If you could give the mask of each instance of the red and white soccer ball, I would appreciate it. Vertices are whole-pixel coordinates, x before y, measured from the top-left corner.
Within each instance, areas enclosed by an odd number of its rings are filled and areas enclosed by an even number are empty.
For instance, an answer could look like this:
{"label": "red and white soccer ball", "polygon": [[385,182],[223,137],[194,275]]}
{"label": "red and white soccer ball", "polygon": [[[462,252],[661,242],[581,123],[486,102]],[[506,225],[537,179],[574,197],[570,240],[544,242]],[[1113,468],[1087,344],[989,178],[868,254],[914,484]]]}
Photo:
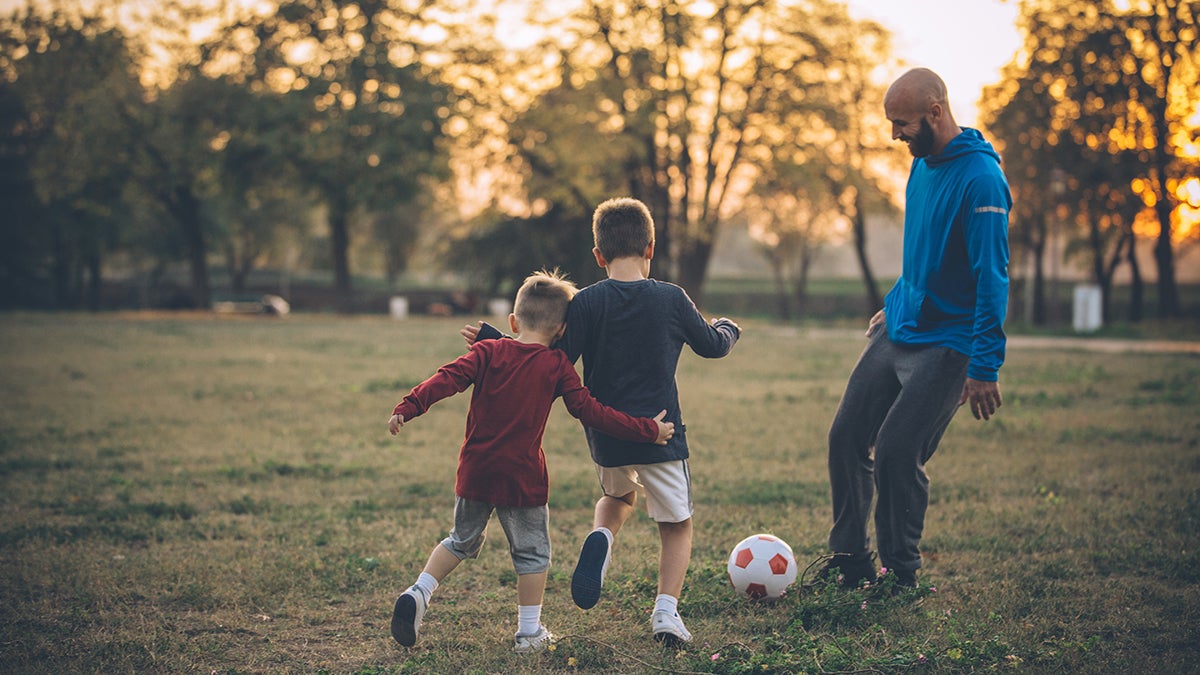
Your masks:
{"label": "red and white soccer ball", "polygon": [[744,539],[735,546],[730,555],[727,569],[730,582],[738,594],[751,599],[779,598],[795,580],[797,575],[797,566],[792,550],[788,544],[778,537],[768,534],[756,534]]}

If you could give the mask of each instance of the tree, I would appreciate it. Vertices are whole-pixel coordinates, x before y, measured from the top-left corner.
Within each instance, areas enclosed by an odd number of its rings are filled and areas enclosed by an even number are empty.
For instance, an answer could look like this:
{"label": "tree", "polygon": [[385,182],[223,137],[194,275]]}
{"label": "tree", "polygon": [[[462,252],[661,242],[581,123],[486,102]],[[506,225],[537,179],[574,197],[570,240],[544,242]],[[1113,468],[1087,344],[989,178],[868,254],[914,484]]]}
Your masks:
{"label": "tree", "polygon": [[290,162],[286,151],[297,128],[296,119],[280,95],[269,91],[251,91],[249,87],[225,82],[225,93],[218,98],[220,109],[209,148],[216,158],[216,192],[207,201],[208,211],[214,215],[217,237],[223,246],[233,292],[245,291],[248,274],[291,232],[299,229],[312,205],[301,179]]}
{"label": "tree", "polygon": [[1200,104],[1200,36],[1200,3],[1195,0],[1141,0],[1132,4],[1125,33],[1128,42],[1117,44],[1137,68],[1129,82],[1131,103],[1128,117],[1124,120],[1133,130],[1142,127],[1150,138],[1140,134],[1137,144],[1148,164],[1143,197],[1154,210],[1159,228],[1155,248],[1155,258],[1158,270],[1159,315],[1163,317],[1181,316],[1174,261],[1173,219],[1182,201],[1179,188],[1186,178],[1196,178],[1200,168],[1200,157],[1184,156],[1183,147],[1196,133],[1196,128],[1188,129],[1185,120]]}
{"label": "tree", "polygon": [[94,309],[99,307],[102,260],[121,238],[122,187],[128,176],[130,158],[127,151],[132,135],[124,110],[139,104],[141,93],[127,39],[119,30],[93,15],[72,17],[57,11],[43,14],[28,8],[0,24],[0,68],[4,81],[4,146],[9,170],[4,180],[10,191],[28,190],[12,202],[20,208],[7,219],[6,234],[17,252],[7,259],[5,275],[26,284],[39,275],[39,261],[46,261],[57,307],[86,305]]}
{"label": "tree", "polygon": [[164,243],[175,243],[179,250],[168,248],[158,253],[169,256],[182,253],[190,271],[191,305],[200,309],[211,306],[211,286],[208,261],[212,240],[219,228],[212,215],[212,203],[219,193],[222,181],[220,155],[223,135],[230,126],[225,102],[238,95],[238,88],[227,81],[209,78],[195,71],[185,72],[146,106],[141,120],[143,131],[135,147],[140,154],[138,189],[151,206],[177,228],[177,236],[165,239]]}
{"label": "tree", "polygon": [[[831,49],[825,75],[827,83],[823,91],[828,98],[827,109],[803,123],[790,140],[793,152],[822,169],[821,178],[831,198],[828,202],[835,213],[850,223],[853,243],[863,282],[866,300],[864,311],[869,317],[884,305],[867,253],[867,213],[892,214],[898,213],[889,196],[892,190],[885,185],[888,175],[900,175],[906,166],[903,153],[898,151],[889,136],[890,125],[883,112],[884,82],[879,81],[880,65],[890,61],[890,36],[884,28],[872,22],[851,20],[843,4],[812,4],[806,11],[821,14],[814,22],[822,27],[819,33]],[[848,50],[837,45],[855,45]]]}
{"label": "tree", "polygon": [[[523,157],[540,162],[539,171],[565,181],[576,194],[563,197],[594,206],[599,199],[589,191],[598,189],[639,198],[648,204],[656,221],[656,276],[681,283],[699,303],[719,224],[738,210],[765,163],[773,161],[772,146],[804,133],[816,121],[833,136],[846,131],[846,113],[835,108],[838,101],[828,74],[855,56],[856,42],[844,38],[860,26],[822,0],[791,4],[765,0],[730,0],[704,5],[667,0],[630,3],[590,0],[557,24],[556,40],[541,44],[542,57],[530,61],[557,65],[551,96],[539,101],[555,124],[528,130],[518,137],[534,150]],[[587,171],[575,165],[580,157],[597,157],[603,169]]]}
{"label": "tree", "polygon": [[834,196],[826,187],[824,162],[808,162],[801,164],[779,162],[760,178],[745,199],[742,214],[747,220],[751,237],[755,240],[771,268],[779,304],[779,315],[785,320],[805,313],[810,268],[822,247],[849,229],[847,219],[843,216]]}
{"label": "tree", "polygon": [[327,211],[335,285],[342,312],[353,308],[349,253],[353,222],[413,199],[425,177],[446,175],[446,159],[439,142],[450,102],[448,90],[434,81],[432,70],[420,61],[422,46],[414,37],[420,17],[381,0],[362,0],[348,3],[331,0],[292,0],[281,4],[276,13],[226,32],[224,41],[212,52],[220,63],[237,62],[225,72],[248,83],[251,90],[280,92],[297,116],[298,126],[287,151],[299,177]]}
{"label": "tree", "polygon": [[[1018,231],[1038,261],[1036,320],[1041,321],[1041,256],[1048,236],[1043,214],[1054,214],[1054,222],[1073,222],[1093,262],[1093,273],[1104,290],[1110,288],[1112,273],[1123,255],[1136,264],[1135,225],[1149,212],[1158,223],[1156,254],[1159,270],[1160,312],[1168,316],[1179,311],[1174,279],[1171,222],[1179,216],[1180,186],[1197,172],[1197,161],[1184,153],[1188,133],[1182,111],[1192,108],[1200,94],[1181,83],[1196,80],[1195,5],[1185,1],[1137,5],[1128,12],[1118,12],[1108,4],[1024,2],[1021,27],[1027,36],[1022,59],[1007,67],[1005,81],[990,90],[986,98],[994,102],[989,126],[999,138],[1017,198]],[[1131,264],[1135,284],[1131,317],[1141,317],[1140,270]]]}

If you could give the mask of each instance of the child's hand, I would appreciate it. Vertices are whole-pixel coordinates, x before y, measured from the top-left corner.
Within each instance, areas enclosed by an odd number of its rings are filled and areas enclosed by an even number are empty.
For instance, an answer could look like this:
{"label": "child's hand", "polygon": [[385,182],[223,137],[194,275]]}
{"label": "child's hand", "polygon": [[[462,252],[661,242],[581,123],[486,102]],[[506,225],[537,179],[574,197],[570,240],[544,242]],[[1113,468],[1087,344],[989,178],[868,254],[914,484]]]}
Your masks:
{"label": "child's hand", "polygon": [[663,419],[668,411],[664,409],[653,419],[658,427],[658,436],[655,442],[658,445],[666,445],[667,441],[674,436],[674,424],[671,422],[664,422]]}
{"label": "child's hand", "polygon": [[715,318],[710,321],[710,325],[715,327],[722,324],[728,325],[735,329],[740,336],[741,332],[741,328],[737,323],[725,317],[721,317],[719,318]]}
{"label": "child's hand", "polygon": [[401,415],[395,414],[390,417],[388,425],[391,435],[395,436],[406,421],[404,419]]}
{"label": "child's hand", "polygon": [[460,335],[462,335],[469,349],[477,341],[477,337],[483,322],[479,322],[479,325],[471,325],[469,324],[463,327],[460,331]]}

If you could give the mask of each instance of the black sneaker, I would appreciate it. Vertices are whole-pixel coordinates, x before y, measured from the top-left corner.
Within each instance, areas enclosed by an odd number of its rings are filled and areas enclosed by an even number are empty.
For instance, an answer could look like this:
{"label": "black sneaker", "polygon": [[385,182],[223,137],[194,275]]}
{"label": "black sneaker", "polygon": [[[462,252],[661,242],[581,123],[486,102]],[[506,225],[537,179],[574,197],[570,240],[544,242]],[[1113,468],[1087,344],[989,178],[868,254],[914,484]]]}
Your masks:
{"label": "black sneaker", "polygon": [[427,602],[424,595],[420,592],[410,588],[400,595],[395,603],[391,623],[391,632],[394,639],[402,646],[410,647],[414,645],[418,638],[423,616],[427,608]]}
{"label": "black sneaker", "polygon": [[856,588],[865,583],[876,583],[877,575],[874,560],[874,555],[870,553],[854,554],[834,553],[822,568],[815,574],[814,581],[823,581],[836,580],[842,588]]}
{"label": "black sneaker", "polygon": [[598,602],[611,555],[608,537],[601,530],[594,530],[588,536],[583,544],[578,562],[573,574],[571,586],[572,597],[576,605],[582,609],[590,609]]}
{"label": "black sneaker", "polygon": [[917,575],[916,570],[889,569],[888,573],[895,576],[895,582],[892,591],[893,595],[897,595],[908,589],[914,589],[918,587]]}

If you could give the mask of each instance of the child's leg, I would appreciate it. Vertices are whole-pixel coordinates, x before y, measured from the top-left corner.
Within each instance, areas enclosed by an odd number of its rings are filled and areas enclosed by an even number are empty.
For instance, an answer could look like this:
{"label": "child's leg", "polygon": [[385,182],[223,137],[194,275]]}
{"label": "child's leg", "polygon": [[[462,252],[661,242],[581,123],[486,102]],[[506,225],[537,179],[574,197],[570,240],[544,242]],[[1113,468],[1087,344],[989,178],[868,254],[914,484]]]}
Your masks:
{"label": "child's leg", "polygon": [[659,572],[658,592],[676,598],[680,597],[690,560],[693,530],[692,519],[676,523],[658,522],[661,545]]}
{"label": "child's leg", "polygon": [[551,559],[548,520],[548,506],[533,507],[497,507],[497,515],[508,540],[514,568],[518,576],[518,629],[516,635],[515,650],[519,652],[539,651],[552,642],[554,636],[542,626],[540,619],[546,581]]}
{"label": "child's leg", "polygon": [[518,574],[518,627],[515,637],[514,651],[521,653],[539,652],[554,643],[555,637],[541,622],[542,602],[547,576],[547,570],[538,573]]}
{"label": "child's leg", "polygon": [[655,639],[670,647],[691,641],[692,637],[677,609],[690,559],[692,539],[692,518],[679,522],[658,522],[661,544],[658,591],[651,619],[651,629]]}
{"label": "child's leg", "polygon": [[517,635],[531,636],[537,634],[541,625],[540,621],[543,599],[547,576],[547,571],[531,574],[519,574],[517,586],[518,596],[518,624]]}
{"label": "child's leg", "polygon": [[439,542],[430,554],[424,569],[415,583],[398,597],[394,606],[391,624],[391,632],[395,641],[404,646],[412,646],[418,638],[423,617],[433,594],[444,577],[456,567],[462,560]]}
{"label": "child's leg", "polygon": [[486,525],[494,508],[489,504],[456,498],[454,519],[455,525],[450,533],[430,554],[422,573],[415,584],[401,594],[394,605],[391,626],[393,638],[402,646],[412,646],[417,640],[424,615],[432,595],[444,577],[457,567],[463,559],[476,557],[484,542]]}
{"label": "child's leg", "polygon": [[518,602],[520,606],[542,606],[548,571],[534,574],[519,574],[517,587],[518,595]]}
{"label": "child's leg", "polygon": [[613,537],[635,511],[638,484],[636,470],[626,467],[604,467],[597,465],[596,470],[604,494],[596,503],[594,514],[594,528],[584,540],[572,577],[572,597],[576,605],[583,609],[590,609],[598,602],[607,568],[610,560]]}
{"label": "child's leg", "polygon": [[612,535],[616,534],[631,515],[635,512],[637,493],[632,491],[619,497],[612,496],[605,494],[595,504],[593,529],[606,528]]}
{"label": "child's leg", "polygon": [[660,552],[658,593],[651,619],[652,631],[656,640],[672,645],[691,641],[692,637],[678,612],[678,605],[691,555],[693,528],[690,476],[686,460],[639,466],[639,474],[645,490],[648,515],[658,523],[661,548]]}
{"label": "child's leg", "polygon": [[423,591],[427,602],[442,580],[463,561],[442,544],[437,544],[430,555],[420,577],[414,587]]}

